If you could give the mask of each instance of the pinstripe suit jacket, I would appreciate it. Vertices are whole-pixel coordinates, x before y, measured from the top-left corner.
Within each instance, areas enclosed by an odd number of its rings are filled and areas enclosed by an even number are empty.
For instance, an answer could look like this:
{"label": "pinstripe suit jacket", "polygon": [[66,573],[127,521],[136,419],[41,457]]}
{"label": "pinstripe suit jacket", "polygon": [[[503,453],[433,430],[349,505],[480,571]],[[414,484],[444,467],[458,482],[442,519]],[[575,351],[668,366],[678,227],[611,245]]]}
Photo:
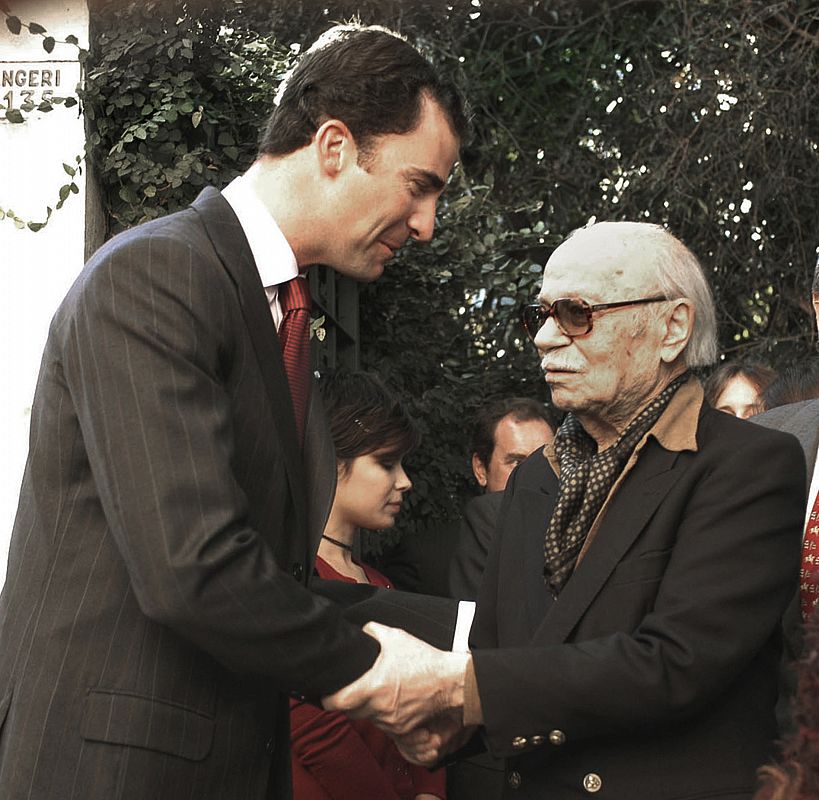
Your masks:
{"label": "pinstripe suit jacket", "polygon": [[[218,800],[290,796],[286,689],[316,697],[340,688],[370,667],[379,647],[332,604],[305,587],[334,488],[335,459],[315,405],[309,410],[304,459],[300,451],[276,334],[251,252],[237,219],[221,194],[210,188],[188,209],[114,237],[90,260],[55,315],[45,349],[32,412],[30,449],[11,544],[7,579],[0,603],[0,797],[5,799],[133,798]],[[402,619],[394,598],[385,621]]]}
{"label": "pinstripe suit jacket", "polygon": [[[798,438],[803,449],[807,466],[807,480],[806,487],[809,491],[816,461],[819,444],[819,398],[777,407],[765,413],[752,417],[751,421],[771,428],[793,434]],[[777,715],[781,733],[784,735],[791,728],[791,702],[796,690],[796,675],[792,665],[802,656],[803,646],[803,627],[799,602],[799,592],[795,591],[793,599],[783,615],[784,661],[780,677],[780,697],[777,707]],[[812,503],[814,498],[809,496],[808,502]]]}

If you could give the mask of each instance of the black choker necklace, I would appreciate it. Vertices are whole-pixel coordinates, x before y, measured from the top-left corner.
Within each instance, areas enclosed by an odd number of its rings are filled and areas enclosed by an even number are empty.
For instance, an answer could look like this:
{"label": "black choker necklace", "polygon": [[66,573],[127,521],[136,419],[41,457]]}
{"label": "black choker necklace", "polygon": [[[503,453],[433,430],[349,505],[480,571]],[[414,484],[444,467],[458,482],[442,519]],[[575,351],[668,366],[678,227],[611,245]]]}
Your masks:
{"label": "black choker necklace", "polygon": [[329,536],[322,534],[321,538],[326,540],[332,544],[350,552],[354,551],[353,550],[353,546],[351,545],[335,539]]}

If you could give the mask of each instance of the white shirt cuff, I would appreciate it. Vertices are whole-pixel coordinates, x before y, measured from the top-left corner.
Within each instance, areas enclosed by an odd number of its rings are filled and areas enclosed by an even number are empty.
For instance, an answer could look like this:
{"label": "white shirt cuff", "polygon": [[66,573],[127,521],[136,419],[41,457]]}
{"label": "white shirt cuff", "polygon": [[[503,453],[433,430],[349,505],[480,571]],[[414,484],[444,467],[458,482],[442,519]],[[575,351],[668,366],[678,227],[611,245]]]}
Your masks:
{"label": "white shirt cuff", "polygon": [[474,601],[468,601],[462,600],[459,601],[457,618],[452,647],[452,652],[469,652],[469,647],[468,642],[475,611],[476,605]]}

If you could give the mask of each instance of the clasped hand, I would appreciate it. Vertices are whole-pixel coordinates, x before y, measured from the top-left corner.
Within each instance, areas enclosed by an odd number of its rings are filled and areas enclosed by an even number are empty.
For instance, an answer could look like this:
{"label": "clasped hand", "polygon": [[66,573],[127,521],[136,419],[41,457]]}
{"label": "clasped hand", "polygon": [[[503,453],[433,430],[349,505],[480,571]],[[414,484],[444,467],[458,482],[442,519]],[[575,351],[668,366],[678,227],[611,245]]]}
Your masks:
{"label": "clasped hand", "polygon": [[431,765],[463,738],[462,714],[464,691],[464,680],[469,654],[441,651],[399,629],[370,622],[362,630],[379,641],[382,649],[372,667],[357,680],[335,693],[322,698],[324,709],[344,712],[355,718],[367,718],[394,738],[404,757],[416,764]]}

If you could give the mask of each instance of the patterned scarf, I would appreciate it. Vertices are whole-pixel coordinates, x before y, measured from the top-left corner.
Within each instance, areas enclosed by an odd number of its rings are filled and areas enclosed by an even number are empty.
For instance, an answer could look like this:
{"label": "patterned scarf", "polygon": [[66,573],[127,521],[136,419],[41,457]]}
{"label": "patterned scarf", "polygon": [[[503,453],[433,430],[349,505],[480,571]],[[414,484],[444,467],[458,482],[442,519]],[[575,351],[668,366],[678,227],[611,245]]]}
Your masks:
{"label": "patterned scarf", "polygon": [[557,597],[572,573],[577,558],[594,521],[637,444],[652,427],[665,409],[675,392],[690,377],[687,372],[674,380],[646,407],[635,418],[609,448],[598,453],[595,442],[573,414],[569,412],[554,438],[554,448],[560,467],[558,498],[546,533],[544,548],[545,559],[544,579],[553,597]]}

